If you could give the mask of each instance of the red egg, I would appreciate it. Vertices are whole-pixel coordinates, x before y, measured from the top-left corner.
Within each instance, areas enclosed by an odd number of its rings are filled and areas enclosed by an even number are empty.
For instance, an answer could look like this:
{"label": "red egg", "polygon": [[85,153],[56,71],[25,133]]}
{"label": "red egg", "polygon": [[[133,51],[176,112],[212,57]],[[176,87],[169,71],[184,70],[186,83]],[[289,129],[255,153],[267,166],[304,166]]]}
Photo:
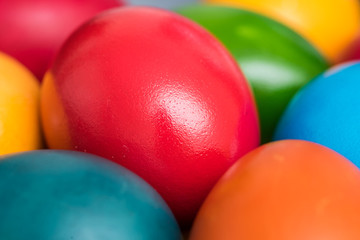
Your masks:
{"label": "red egg", "polygon": [[47,142],[51,148],[68,148],[97,154],[117,162],[135,172],[155,187],[168,203],[178,219],[184,226],[189,225],[205,197],[219,177],[241,156],[256,147],[259,141],[259,129],[256,109],[251,91],[248,84],[233,58],[214,37],[198,25],[177,14],[159,9],[143,7],[124,7],[104,13],[87,23],[69,39],[62,49],[45,81],[42,102],[42,115]]}
{"label": "red egg", "polygon": [[14,57],[21,62],[27,67],[40,79],[42,78],[54,56],[66,38],[78,27],[87,20],[96,14],[104,10],[121,5],[122,1],[114,0],[1,0],[0,5],[0,51],[4,52]]}

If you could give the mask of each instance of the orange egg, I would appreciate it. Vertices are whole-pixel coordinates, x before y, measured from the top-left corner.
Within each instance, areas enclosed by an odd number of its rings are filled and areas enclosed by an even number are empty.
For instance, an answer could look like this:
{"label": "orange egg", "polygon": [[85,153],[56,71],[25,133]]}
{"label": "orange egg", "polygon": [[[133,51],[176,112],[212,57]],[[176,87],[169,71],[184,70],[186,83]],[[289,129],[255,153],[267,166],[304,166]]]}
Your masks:
{"label": "orange egg", "polygon": [[306,240],[360,240],[360,172],[350,161],[333,151],[323,146],[313,143],[300,140],[285,140],[264,145],[251,152],[237,162],[220,180],[205,201],[196,219],[189,240]]}
{"label": "orange egg", "polygon": [[[40,104],[41,110],[42,128],[43,126],[45,138],[53,140],[47,143],[49,148],[56,149],[69,149],[71,141],[69,134],[67,118],[62,103],[55,86],[53,76],[49,70],[45,75],[43,81],[40,92],[41,100]],[[57,131],[52,131],[52,129],[57,129]]]}
{"label": "orange egg", "polygon": [[355,37],[360,28],[360,4],[358,0],[268,0],[202,0],[206,2],[234,6],[251,10],[265,15],[281,22],[296,31],[313,44],[325,56],[332,62],[338,61],[341,54],[348,45]]}

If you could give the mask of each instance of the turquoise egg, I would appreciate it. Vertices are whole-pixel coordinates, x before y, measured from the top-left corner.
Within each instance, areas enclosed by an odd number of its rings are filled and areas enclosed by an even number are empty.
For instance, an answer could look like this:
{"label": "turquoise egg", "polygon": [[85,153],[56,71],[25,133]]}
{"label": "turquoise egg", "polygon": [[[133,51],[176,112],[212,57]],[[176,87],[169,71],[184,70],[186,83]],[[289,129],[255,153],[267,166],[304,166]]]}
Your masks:
{"label": "turquoise egg", "polygon": [[122,239],[137,240],[181,240],[181,234],[175,219],[168,207],[156,191],[139,177],[123,167],[96,156],[77,152],[44,150],[4,156],[0,158],[0,239],[5,240],[118,240]]}

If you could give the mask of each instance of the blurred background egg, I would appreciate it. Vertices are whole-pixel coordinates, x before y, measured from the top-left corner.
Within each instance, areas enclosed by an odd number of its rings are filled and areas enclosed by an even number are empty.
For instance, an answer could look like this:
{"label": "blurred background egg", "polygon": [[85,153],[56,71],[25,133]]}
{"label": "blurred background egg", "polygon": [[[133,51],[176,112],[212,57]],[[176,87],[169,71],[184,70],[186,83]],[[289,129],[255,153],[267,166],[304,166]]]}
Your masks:
{"label": "blurred background egg", "polygon": [[217,37],[227,48],[234,56],[253,89],[259,113],[261,128],[261,137],[263,143],[271,140],[276,125],[286,106],[296,92],[304,85],[316,76],[328,68],[328,64],[324,58],[305,40],[300,36],[285,26],[266,17],[249,11],[226,7],[205,5],[195,5],[178,9],[178,12],[203,26]]}
{"label": "blurred background egg", "polygon": [[191,233],[190,240],[260,240],[301,240],[305,239],[350,240],[360,239],[360,230],[359,226],[360,218],[360,173],[357,167],[341,155],[323,146],[314,143],[298,140],[285,140],[266,144],[249,153],[238,161],[221,179],[210,193],[197,216]]}
{"label": "blurred background egg", "polygon": [[356,36],[360,28],[360,2],[357,0],[305,0],[203,0],[204,2],[238,7],[251,10],[270,17],[283,23],[299,33],[312,43],[330,62],[337,62],[341,54],[347,46]]}
{"label": "blurred background egg", "polygon": [[284,139],[303,139],[319,143],[328,147],[338,152],[346,157],[360,167],[360,97],[359,93],[360,85],[360,62],[353,62],[335,66],[326,72],[313,80],[296,94],[288,106],[277,127],[274,138],[275,140]]}
{"label": "blurred background egg", "polygon": [[39,99],[40,87],[38,82],[28,69],[27,69],[20,63],[11,57],[5,54],[0,52],[0,154],[5,154],[38,149],[42,147],[42,140],[40,124],[40,118]]}
{"label": "blurred background egg", "polygon": [[59,48],[71,33],[83,23],[98,13],[107,9],[122,5],[124,1],[114,0],[17,0],[1,0],[0,5],[0,51],[4,52],[14,57],[32,71],[33,74],[40,80],[52,62]]}
{"label": "blurred background egg", "polygon": [[155,190],[139,177],[124,168],[101,158],[87,154],[76,152],[42,150],[7,156],[0,158],[0,233],[1,239],[14,240],[34,239],[39,240],[59,240],[96,239],[117,240],[121,239],[144,240],[181,240],[180,231],[175,219],[168,207]]}

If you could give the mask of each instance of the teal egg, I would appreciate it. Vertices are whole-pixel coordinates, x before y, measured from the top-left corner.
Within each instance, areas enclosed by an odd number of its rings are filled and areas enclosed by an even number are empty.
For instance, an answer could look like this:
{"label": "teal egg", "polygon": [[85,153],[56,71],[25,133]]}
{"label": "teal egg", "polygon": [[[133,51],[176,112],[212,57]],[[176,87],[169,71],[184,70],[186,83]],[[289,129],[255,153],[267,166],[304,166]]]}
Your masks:
{"label": "teal egg", "polygon": [[175,219],[168,207],[156,191],[139,177],[123,167],[96,156],[77,152],[44,150],[4,156],[0,158],[0,239],[5,240],[118,240],[122,239],[141,240],[181,240],[181,234]]}

